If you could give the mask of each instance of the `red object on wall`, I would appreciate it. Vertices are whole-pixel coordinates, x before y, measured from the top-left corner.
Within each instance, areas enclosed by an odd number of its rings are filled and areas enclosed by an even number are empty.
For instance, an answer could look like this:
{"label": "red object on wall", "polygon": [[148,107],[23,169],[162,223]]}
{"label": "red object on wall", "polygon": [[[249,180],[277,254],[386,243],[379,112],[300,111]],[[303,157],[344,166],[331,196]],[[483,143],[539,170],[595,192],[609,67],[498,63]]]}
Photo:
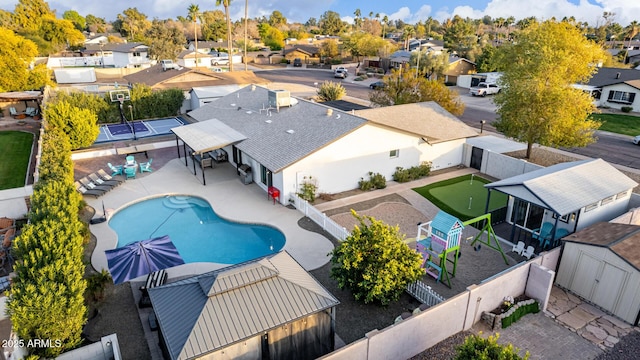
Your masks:
{"label": "red object on wall", "polygon": [[268,194],[273,200],[275,206],[276,198],[277,198],[279,203],[280,190],[272,186],[271,186],[269,187],[268,188]]}

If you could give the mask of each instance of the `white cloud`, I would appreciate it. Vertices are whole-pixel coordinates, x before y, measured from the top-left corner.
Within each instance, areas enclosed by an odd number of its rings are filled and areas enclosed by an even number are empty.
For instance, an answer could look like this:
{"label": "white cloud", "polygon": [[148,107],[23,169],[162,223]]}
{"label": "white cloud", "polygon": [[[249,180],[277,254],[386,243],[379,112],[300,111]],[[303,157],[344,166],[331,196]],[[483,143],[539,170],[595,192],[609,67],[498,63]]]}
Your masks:
{"label": "white cloud", "polygon": [[407,7],[401,7],[395,12],[387,16],[391,20],[395,20],[399,19],[404,21],[410,17],[411,16],[411,12],[409,8]]}

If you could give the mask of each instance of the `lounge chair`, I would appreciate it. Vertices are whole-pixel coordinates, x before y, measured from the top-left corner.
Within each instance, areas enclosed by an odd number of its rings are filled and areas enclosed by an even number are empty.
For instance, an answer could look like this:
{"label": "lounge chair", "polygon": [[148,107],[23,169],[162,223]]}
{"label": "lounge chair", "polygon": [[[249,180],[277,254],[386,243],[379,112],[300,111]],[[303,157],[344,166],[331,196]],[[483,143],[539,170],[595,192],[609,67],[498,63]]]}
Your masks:
{"label": "lounge chair", "polygon": [[81,184],[77,181],[76,180],[75,184],[77,191],[81,193],[83,195],[88,195],[96,197],[96,198],[104,194],[105,192],[106,191],[97,189],[93,190],[90,190],[86,188]]}
{"label": "lounge chair", "polygon": [[153,158],[148,160],[150,161],[142,163],[139,164],[140,168],[140,173],[147,172],[152,172],[151,166]]}
{"label": "lounge chair", "polygon": [[15,118],[17,118],[21,115],[23,114],[19,113],[18,113],[15,107],[11,107],[9,108],[10,114],[11,116]]}
{"label": "lounge chair", "polygon": [[116,180],[105,180],[100,177],[95,173],[93,173],[88,175],[89,179],[98,185],[103,185],[110,186],[114,187],[120,185],[120,182]]}
{"label": "lounge chair", "polygon": [[107,172],[102,169],[99,169],[98,171],[98,175],[104,180],[110,180],[117,181],[121,183],[124,180],[119,180],[114,178],[113,176],[108,174]]}
{"label": "lounge chair", "polygon": [[151,307],[151,303],[148,292],[148,289],[164,285],[166,283],[168,275],[164,269],[148,274],[145,285],[140,287],[142,294],[141,298],[139,302],[139,307],[142,308],[147,307]]}
{"label": "lounge chair", "polygon": [[25,111],[25,114],[28,116],[33,117],[37,115],[38,113],[38,112],[37,108],[29,107],[27,107]]}
{"label": "lounge chair", "polygon": [[522,256],[527,257],[525,258],[530,259],[534,254],[535,248],[532,246],[528,246],[526,250],[522,253]]}
{"label": "lounge chair", "polygon": [[123,175],[123,169],[122,165],[115,166],[110,163],[107,163],[108,166],[112,172],[111,176],[122,175]]}
{"label": "lounge chair", "polygon": [[137,170],[135,167],[125,167],[124,170],[126,179],[132,178],[136,178],[136,174]]}
{"label": "lounge chair", "polygon": [[515,244],[512,249],[512,252],[516,252],[517,254],[522,255],[523,251],[525,251],[525,243],[521,241],[519,241],[516,246]]}
{"label": "lounge chair", "polygon": [[86,177],[82,178],[78,181],[88,189],[91,190],[97,189],[106,191],[110,191],[113,187],[114,186],[104,185],[98,185],[94,183]]}

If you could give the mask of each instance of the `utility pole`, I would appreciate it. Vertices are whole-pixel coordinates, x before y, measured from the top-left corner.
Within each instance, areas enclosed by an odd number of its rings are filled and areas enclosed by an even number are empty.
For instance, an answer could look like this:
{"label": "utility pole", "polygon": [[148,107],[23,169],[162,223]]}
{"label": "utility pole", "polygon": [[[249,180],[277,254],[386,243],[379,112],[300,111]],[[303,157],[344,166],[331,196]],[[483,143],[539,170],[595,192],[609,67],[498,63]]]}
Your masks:
{"label": "utility pole", "polygon": [[247,72],[248,68],[247,61],[248,63],[247,54],[247,44],[248,38],[247,40],[248,14],[248,0],[245,0],[245,16],[244,23],[245,21],[244,36],[244,70]]}

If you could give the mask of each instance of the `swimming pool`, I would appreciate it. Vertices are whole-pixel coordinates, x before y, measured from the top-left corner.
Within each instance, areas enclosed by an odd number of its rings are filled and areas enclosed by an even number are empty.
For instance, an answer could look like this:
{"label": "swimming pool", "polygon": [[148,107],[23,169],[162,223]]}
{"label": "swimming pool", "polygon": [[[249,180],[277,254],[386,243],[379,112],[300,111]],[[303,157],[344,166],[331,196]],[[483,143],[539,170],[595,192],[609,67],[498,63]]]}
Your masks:
{"label": "swimming pool", "polygon": [[136,241],[168,235],[171,239],[186,263],[207,262],[226,264],[235,264],[278,252],[284,247],[285,241],[284,234],[275,228],[265,225],[239,223],[220,218],[214,211],[208,202],[202,198],[190,196],[163,196],[140,201],[116,212],[109,221],[109,225],[118,235],[117,248]]}
{"label": "swimming pool", "polygon": [[135,121],[133,123],[121,124],[105,124],[100,126],[100,131],[97,139],[94,143],[101,143],[113,141],[134,139],[133,131],[135,130],[135,137],[139,138],[162,135],[171,134],[171,128],[185,125],[185,121],[179,117],[174,118],[158,119],[151,120]]}

